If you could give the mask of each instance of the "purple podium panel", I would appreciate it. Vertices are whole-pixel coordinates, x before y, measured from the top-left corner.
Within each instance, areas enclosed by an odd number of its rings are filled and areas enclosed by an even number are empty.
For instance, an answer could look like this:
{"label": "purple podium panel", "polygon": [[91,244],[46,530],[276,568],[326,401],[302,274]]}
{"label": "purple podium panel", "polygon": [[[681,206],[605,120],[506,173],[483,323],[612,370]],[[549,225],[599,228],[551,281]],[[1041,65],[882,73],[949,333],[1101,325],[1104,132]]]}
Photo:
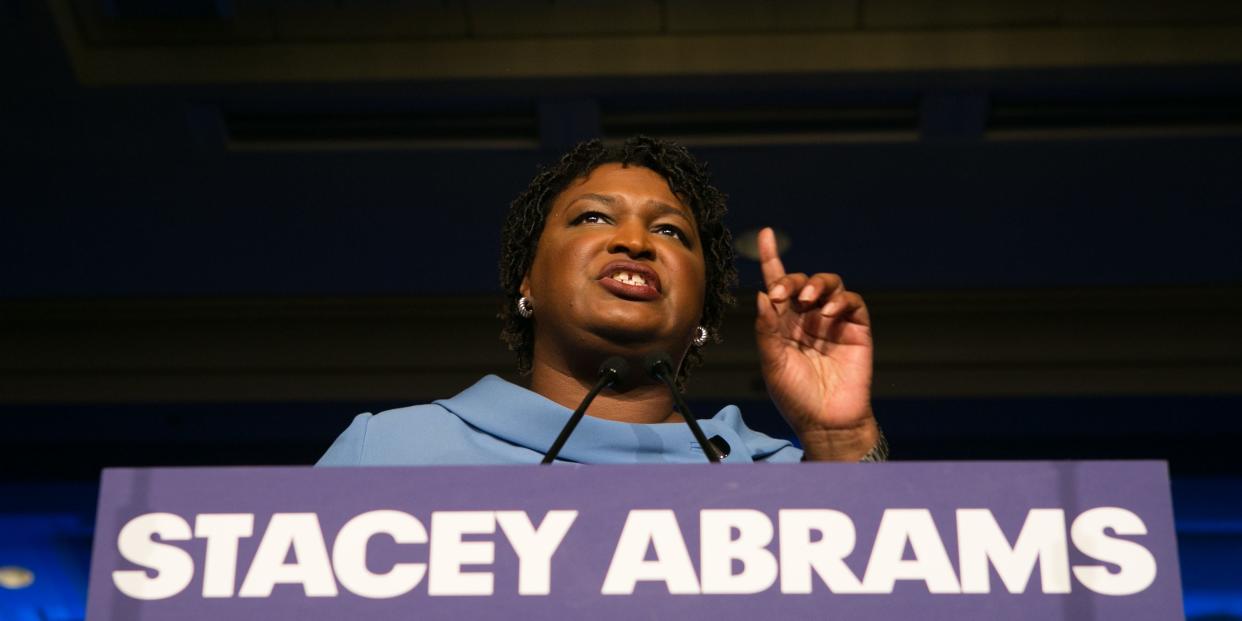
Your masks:
{"label": "purple podium panel", "polygon": [[453,619],[759,619],[766,618],[895,619],[1182,620],[1180,581],[1166,463],[1162,462],[904,462],[881,464],[356,468],[110,469],[103,473],[87,609],[88,620]]}

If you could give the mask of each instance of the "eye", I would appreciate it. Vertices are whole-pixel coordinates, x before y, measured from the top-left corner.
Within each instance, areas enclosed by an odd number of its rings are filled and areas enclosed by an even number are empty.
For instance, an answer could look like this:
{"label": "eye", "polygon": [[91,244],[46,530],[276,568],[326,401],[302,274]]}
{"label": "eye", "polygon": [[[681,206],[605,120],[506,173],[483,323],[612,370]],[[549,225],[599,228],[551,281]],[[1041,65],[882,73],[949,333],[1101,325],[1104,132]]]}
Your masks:
{"label": "eye", "polygon": [[661,224],[656,227],[655,231],[657,234],[670,236],[678,239],[685,244],[689,246],[689,238],[681,229],[676,226],[669,224]]}
{"label": "eye", "polygon": [[571,222],[572,225],[587,223],[587,224],[608,223],[609,221],[608,217],[601,213],[594,211],[587,211],[574,218]]}

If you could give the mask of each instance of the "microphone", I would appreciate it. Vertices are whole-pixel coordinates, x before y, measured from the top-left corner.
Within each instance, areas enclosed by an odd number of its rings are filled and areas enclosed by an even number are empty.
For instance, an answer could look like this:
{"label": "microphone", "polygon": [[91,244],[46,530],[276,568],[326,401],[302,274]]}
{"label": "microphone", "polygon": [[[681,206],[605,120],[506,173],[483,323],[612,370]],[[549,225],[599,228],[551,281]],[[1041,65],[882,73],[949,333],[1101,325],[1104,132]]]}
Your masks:
{"label": "microphone", "polygon": [[560,433],[541,461],[541,465],[551,464],[585,414],[587,407],[604,388],[613,385],[624,384],[628,379],[630,371],[628,363],[620,357],[614,356],[604,360],[599,369],[599,379],[595,385],[588,393],[562,429]]}
{"label": "microphone", "polygon": [[665,352],[655,352],[646,356],[644,360],[644,368],[649,376],[664,383],[668,388],[675,402],[676,408],[690,428],[695,438],[711,463],[719,463],[721,457],[715,446],[706,438],[697,421],[684,401],[673,382],[673,367],[669,355]]}

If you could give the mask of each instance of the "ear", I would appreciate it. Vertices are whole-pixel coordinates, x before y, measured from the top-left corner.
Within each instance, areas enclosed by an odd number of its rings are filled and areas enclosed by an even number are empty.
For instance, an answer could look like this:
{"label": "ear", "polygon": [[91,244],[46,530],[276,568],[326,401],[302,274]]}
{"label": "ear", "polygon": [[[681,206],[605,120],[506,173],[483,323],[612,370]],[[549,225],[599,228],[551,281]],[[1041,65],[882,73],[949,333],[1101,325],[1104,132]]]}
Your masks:
{"label": "ear", "polygon": [[530,275],[529,270],[523,278],[519,288],[520,295],[529,299],[531,298],[530,287]]}

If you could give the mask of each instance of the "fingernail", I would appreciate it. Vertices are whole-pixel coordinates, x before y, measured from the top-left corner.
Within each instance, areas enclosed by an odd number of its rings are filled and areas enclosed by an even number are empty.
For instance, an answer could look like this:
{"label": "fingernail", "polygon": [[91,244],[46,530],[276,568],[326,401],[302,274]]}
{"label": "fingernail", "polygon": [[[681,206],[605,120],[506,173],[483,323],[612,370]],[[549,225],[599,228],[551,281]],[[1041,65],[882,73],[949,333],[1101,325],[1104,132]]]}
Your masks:
{"label": "fingernail", "polygon": [[835,302],[830,302],[825,304],[821,311],[821,315],[828,316],[832,315],[836,313],[838,309],[838,304]]}
{"label": "fingernail", "polygon": [[813,288],[809,285],[803,289],[799,296],[799,300],[803,302],[809,302],[813,300]]}
{"label": "fingernail", "polygon": [[787,294],[786,289],[784,285],[778,285],[769,290],[769,297],[777,299],[785,298],[783,297]]}

